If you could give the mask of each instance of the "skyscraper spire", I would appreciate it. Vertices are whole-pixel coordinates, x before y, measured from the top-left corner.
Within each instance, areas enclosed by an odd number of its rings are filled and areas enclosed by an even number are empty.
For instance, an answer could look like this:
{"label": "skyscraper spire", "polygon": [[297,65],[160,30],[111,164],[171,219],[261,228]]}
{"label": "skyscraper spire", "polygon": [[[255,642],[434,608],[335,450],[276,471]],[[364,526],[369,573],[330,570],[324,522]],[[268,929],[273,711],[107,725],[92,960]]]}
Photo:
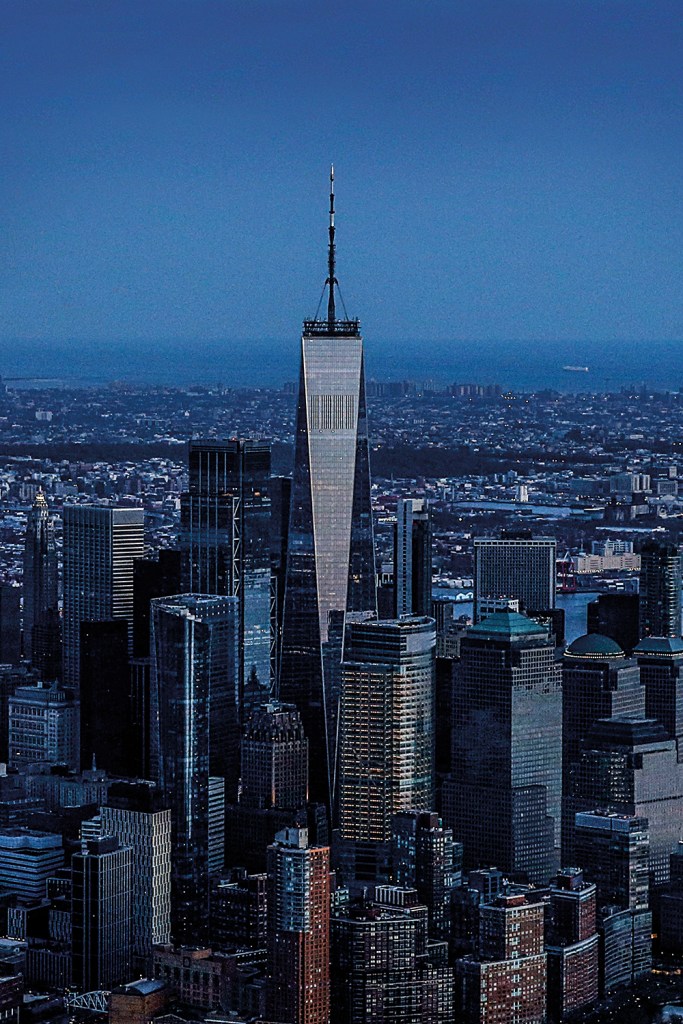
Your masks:
{"label": "skyscraper spire", "polygon": [[335,274],[335,238],[334,209],[334,168],[331,164],[330,171],[330,200],[329,225],[328,277],[326,282],[329,286],[328,311],[328,322],[329,328],[333,333],[336,316],[334,286],[338,283]]}
{"label": "skyscraper spire", "polygon": [[[363,347],[358,319],[337,319],[335,307],[335,268],[334,169],[330,171],[329,272],[314,319],[304,319],[301,347],[301,363],[288,551],[282,618],[279,685],[280,699],[298,705],[310,747],[310,797],[331,811],[333,774],[336,761],[338,689],[336,667],[341,662],[335,645],[341,640],[338,624],[346,612],[376,612],[375,570]],[[330,286],[327,318],[318,318],[326,286]]]}

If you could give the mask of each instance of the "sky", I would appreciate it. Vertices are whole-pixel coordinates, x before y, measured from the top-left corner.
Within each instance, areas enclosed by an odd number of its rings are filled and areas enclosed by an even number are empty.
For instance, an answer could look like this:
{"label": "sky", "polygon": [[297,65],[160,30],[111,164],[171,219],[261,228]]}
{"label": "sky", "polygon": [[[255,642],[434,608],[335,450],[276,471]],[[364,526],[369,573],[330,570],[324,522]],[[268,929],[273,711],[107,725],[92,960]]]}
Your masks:
{"label": "sky", "polygon": [[315,311],[324,280],[329,163],[336,164],[338,275],[348,314],[361,317],[364,334],[401,345],[418,340],[626,340],[683,339],[681,256],[683,249],[683,20],[680,0],[404,0],[331,3],[316,0],[2,0],[0,15],[0,348],[16,341],[80,340],[84,345],[117,340],[290,338]]}

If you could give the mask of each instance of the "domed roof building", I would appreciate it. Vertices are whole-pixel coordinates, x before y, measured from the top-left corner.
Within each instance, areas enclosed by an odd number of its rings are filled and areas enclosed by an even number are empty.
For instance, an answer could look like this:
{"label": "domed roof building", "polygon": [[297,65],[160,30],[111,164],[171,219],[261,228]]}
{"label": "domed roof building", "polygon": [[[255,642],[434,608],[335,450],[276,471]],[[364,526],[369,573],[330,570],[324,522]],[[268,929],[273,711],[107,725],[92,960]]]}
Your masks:
{"label": "domed roof building", "polygon": [[607,659],[625,659],[625,653],[618,643],[610,637],[597,633],[590,633],[577,638],[566,648],[565,657],[575,659],[582,659],[594,661],[603,661]]}

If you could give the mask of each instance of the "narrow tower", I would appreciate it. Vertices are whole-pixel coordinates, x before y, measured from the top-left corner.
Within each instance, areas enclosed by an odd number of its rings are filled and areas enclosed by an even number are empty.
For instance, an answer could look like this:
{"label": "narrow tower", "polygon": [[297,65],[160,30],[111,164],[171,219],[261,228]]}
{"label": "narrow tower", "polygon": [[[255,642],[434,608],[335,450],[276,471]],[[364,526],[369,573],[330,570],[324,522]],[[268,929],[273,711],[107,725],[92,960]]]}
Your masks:
{"label": "narrow tower", "polygon": [[[46,627],[52,616],[56,617],[58,602],[57,557],[53,522],[44,493],[38,491],[28,519],[25,543],[23,595],[24,607],[24,653],[40,670],[44,670],[41,657],[40,627]],[[38,633],[33,634],[38,626]]]}
{"label": "narrow tower", "polygon": [[358,319],[337,319],[335,291],[337,287],[335,243],[334,174],[331,169],[330,180],[327,319],[304,320],[301,348],[301,361],[281,655],[280,698],[298,706],[310,745],[310,764],[316,767],[311,780],[311,799],[329,805],[336,742],[328,723],[337,719],[331,706],[330,680],[325,681],[321,646],[327,642],[330,612],[376,611],[373,532],[370,493],[369,451],[365,391],[363,345]]}

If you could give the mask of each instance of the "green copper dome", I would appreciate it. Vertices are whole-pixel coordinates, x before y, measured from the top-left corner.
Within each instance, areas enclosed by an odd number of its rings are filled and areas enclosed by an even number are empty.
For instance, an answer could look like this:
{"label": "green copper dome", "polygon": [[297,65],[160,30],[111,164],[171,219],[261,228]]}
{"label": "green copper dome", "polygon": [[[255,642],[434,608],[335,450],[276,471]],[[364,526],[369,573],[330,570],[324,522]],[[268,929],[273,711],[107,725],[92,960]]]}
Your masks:
{"label": "green copper dome", "polygon": [[509,610],[502,610],[488,615],[480,622],[469,629],[468,635],[475,637],[481,637],[499,639],[508,639],[513,637],[536,636],[548,636],[548,628],[520,613]]}
{"label": "green copper dome", "polygon": [[625,658],[624,650],[613,639],[598,633],[593,633],[581,636],[574,640],[565,651],[565,657],[590,660],[603,660],[609,658]]}
{"label": "green copper dome", "polygon": [[646,637],[635,647],[634,654],[640,656],[659,656],[667,658],[683,656],[683,639],[676,637]]}

